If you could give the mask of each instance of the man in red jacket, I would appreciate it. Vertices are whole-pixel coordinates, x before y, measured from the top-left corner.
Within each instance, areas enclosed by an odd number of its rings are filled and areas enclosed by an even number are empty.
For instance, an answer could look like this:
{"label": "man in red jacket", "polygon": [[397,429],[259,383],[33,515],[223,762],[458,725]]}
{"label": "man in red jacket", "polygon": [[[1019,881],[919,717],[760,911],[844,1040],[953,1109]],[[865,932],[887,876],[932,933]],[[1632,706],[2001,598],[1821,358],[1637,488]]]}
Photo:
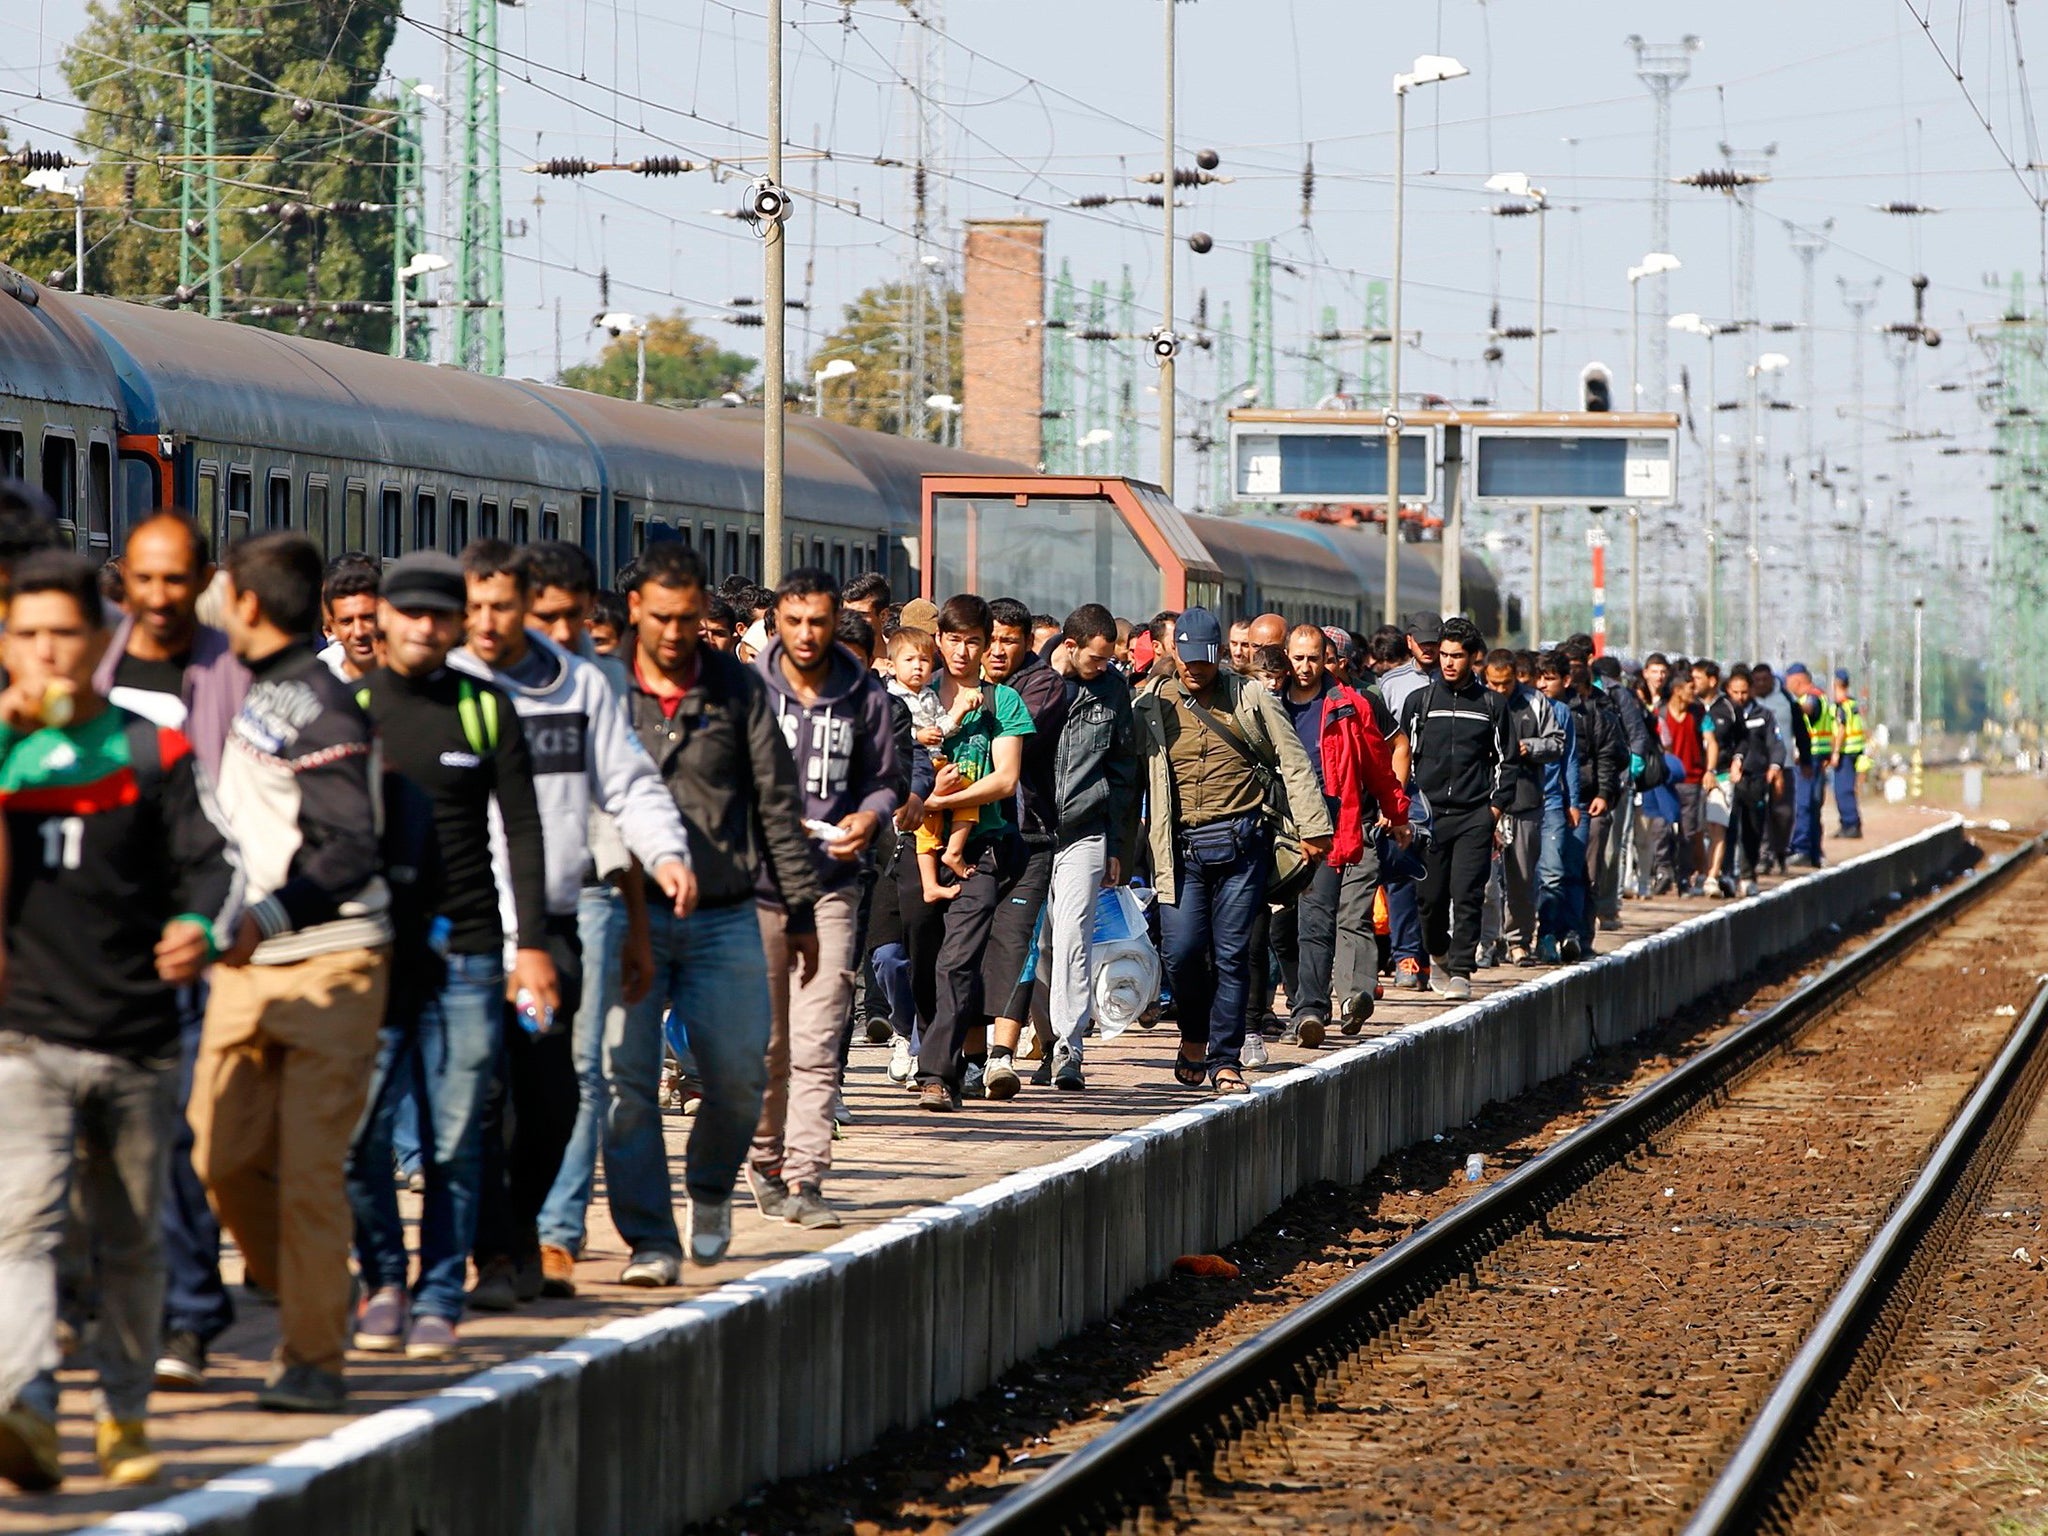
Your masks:
{"label": "man in red jacket", "polygon": [[1288,1002],[1298,1041],[1307,1048],[1319,1043],[1330,1019],[1333,992],[1342,999],[1341,1028],[1354,1035],[1373,1011],[1377,957],[1370,916],[1378,883],[1378,859],[1369,834],[1385,825],[1405,839],[1408,801],[1392,768],[1387,722],[1376,716],[1376,703],[1328,674],[1328,637],[1315,625],[1298,625],[1287,638],[1289,676],[1282,701],[1321,784],[1335,830],[1330,852],[1293,908],[1276,916],[1280,952],[1298,956]]}

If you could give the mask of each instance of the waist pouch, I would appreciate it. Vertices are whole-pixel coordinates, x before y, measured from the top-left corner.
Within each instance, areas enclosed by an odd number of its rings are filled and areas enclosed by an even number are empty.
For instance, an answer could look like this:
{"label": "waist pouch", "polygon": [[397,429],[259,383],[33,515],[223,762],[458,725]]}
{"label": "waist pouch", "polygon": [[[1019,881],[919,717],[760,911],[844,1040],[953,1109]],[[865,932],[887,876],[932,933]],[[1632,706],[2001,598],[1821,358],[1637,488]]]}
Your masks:
{"label": "waist pouch", "polygon": [[1258,846],[1268,834],[1264,815],[1250,814],[1243,816],[1183,829],[1178,836],[1182,856],[1188,863],[1205,868],[1222,867],[1236,862],[1248,851]]}

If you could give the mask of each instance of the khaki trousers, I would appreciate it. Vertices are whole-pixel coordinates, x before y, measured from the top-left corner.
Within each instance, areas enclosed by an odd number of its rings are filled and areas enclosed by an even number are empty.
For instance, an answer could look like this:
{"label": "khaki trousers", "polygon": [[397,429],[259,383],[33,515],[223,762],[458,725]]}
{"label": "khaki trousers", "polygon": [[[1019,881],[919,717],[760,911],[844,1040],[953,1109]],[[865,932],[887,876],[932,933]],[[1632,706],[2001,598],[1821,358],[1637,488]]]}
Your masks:
{"label": "khaki trousers", "polygon": [[240,1248],[249,1278],[278,1295],[281,1333],[279,1360],[339,1372],[348,1336],[352,1218],[344,1187],[344,1160],[365,1104],[386,1004],[389,950],[352,948],[288,964],[214,968],[188,1111],[195,1138],[194,1163],[216,1212]]}
{"label": "khaki trousers", "polygon": [[841,1047],[850,1001],[858,911],[858,891],[844,888],[824,894],[815,907],[820,966],[808,985],[790,971],[784,913],[764,905],[759,910],[771,1002],[771,1035],[767,1058],[768,1085],[748,1162],[758,1171],[781,1174],[793,1191],[802,1184],[821,1184],[830,1169],[835,1105],[842,1074]]}

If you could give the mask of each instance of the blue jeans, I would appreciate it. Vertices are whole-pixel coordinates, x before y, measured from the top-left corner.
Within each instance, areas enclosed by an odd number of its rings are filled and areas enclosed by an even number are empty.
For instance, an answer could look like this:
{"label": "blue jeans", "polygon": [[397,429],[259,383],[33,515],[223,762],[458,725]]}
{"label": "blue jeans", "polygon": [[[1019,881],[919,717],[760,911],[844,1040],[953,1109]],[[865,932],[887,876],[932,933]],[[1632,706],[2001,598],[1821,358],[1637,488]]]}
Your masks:
{"label": "blue jeans", "polygon": [[504,1006],[503,956],[495,953],[448,955],[446,983],[410,1025],[399,1019],[382,1029],[367,1110],[347,1160],[347,1188],[355,1221],[358,1262],[368,1290],[407,1283],[406,1249],[393,1176],[392,1137],[402,1084],[409,1079],[420,1122],[425,1178],[418,1280],[414,1287],[414,1311],[454,1321],[462,1316],[468,1260],[475,1240],[480,1184],[482,1109],[498,1058]]}
{"label": "blue jeans", "polygon": [[401,1074],[396,1091],[398,1095],[392,1126],[392,1146],[395,1170],[400,1177],[409,1179],[421,1170],[425,1158],[420,1131],[420,1113],[409,1074]]}
{"label": "blue jeans", "polygon": [[649,917],[655,981],[646,998],[618,1015],[618,1028],[606,1028],[603,1069],[611,1091],[603,1157],[613,1221],[632,1252],[681,1254],[658,1097],[663,1045],[662,1015],[671,1008],[687,1033],[704,1096],[692,1123],[686,1157],[686,1185],[692,1197],[715,1203],[729,1200],[758,1121],[766,1083],[770,1014],[766,967],[755,903],[749,900],[676,919],[671,911],[653,904]]}
{"label": "blue jeans", "polygon": [[186,1115],[204,1015],[205,985],[197,984],[180,992],[181,1030],[176,1089],[178,1115],[173,1126],[168,1183],[162,1207],[162,1239],[166,1270],[163,1323],[165,1334],[189,1330],[207,1345],[234,1321],[234,1306],[219,1271],[220,1229],[192,1161],[194,1134]]}
{"label": "blue jeans", "polygon": [[1858,804],[1856,760],[1844,758],[1832,771],[1834,793],[1836,800],[1838,820],[1842,834],[1855,837],[1861,833],[1860,809]]}
{"label": "blue jeans", "polygon": [[1791,852],[1819,861],[1822,854],[1822,818],[1827,792],[1827,772],[1822,766],[1817,766],[1795,769],[1794,796],[1794,821],[1791,842]]}
{"label": "blue jeans", "polygon": [[1569,933],[1584,937],[1587,928],[1586,845],[1579,831],[1571,827],[1564,807],[1546,807],[1542,814],[1540,849],[1537,870],[1537,924],[1539,938],[1560,939]]}
{"label": "blue jeans", "polygon": [[[917,1023],[913,993],[911,964],[907,948],[902,942],[893,941],[876,947],[871,956],[872,969],[886,1006],[893,1034],[906,1040],[912,1037]],[[894,899],[893,884],[879,887],[879,899]]]}
{"label": "blue jeans", "polygon": [[539,1240],[580,1256],[607,1107],[603,1051],[608,1015],[624,1011],[619,994],[621,957],[628,929],[625,901],[614,888],[586,887],[578,898],[578,929],[584,964],[582,996],[573,1023],[571,1046],[579,1093],[577,1114],[555,1181],[539,1213]]}
{"label": "blue jeans", "polygon": [[1234,857],[1195,857],[1182,843],[1175,901],[1158,903],[1165,963],[1173,985],[1181,1040],[1207,1043],[1206,1070],[1241,1069],[1251,966],[1251,940],[1271,869],[1271,834],[1262,827],[1246,832]]}
{"label": "blue jeans", "polygon": [[1390,955],[1397,962],[1402,959],[1413,959],[1419,965],[1426,965],[1418,882],[1411,880],[1389,880],[1386,885]]}

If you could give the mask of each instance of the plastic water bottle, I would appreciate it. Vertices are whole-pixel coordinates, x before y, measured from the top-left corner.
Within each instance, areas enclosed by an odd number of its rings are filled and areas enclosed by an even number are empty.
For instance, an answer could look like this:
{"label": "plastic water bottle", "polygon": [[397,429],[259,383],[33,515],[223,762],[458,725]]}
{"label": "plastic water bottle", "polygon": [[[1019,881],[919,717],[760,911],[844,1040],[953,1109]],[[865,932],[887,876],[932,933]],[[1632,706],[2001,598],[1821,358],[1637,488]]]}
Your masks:
{"label": "plastic water bottle", "polygon": [[550,1033],[554,1026],[555,1012],[553,1006],[543,1006],[530,989],[521,987],[516,995],[515,1002],[517,1016],[521,1025],[529,1035],[538,1036]]}
{"label": "plastic water bottle", "polygon": [[1465,1163],[1465,1177],[1467,1182],[1481,1182],[1484,1175],[1485,1159],[1483,1154],[1474,1152],[1468,1156]]}
{"label": "plastic water bottle", "polygon": [[452,932],[452,921],[443,915],[434,917],[429,928],[428,941],[430,949],[435,953],[445,957],[448,953],[448,947]]}

